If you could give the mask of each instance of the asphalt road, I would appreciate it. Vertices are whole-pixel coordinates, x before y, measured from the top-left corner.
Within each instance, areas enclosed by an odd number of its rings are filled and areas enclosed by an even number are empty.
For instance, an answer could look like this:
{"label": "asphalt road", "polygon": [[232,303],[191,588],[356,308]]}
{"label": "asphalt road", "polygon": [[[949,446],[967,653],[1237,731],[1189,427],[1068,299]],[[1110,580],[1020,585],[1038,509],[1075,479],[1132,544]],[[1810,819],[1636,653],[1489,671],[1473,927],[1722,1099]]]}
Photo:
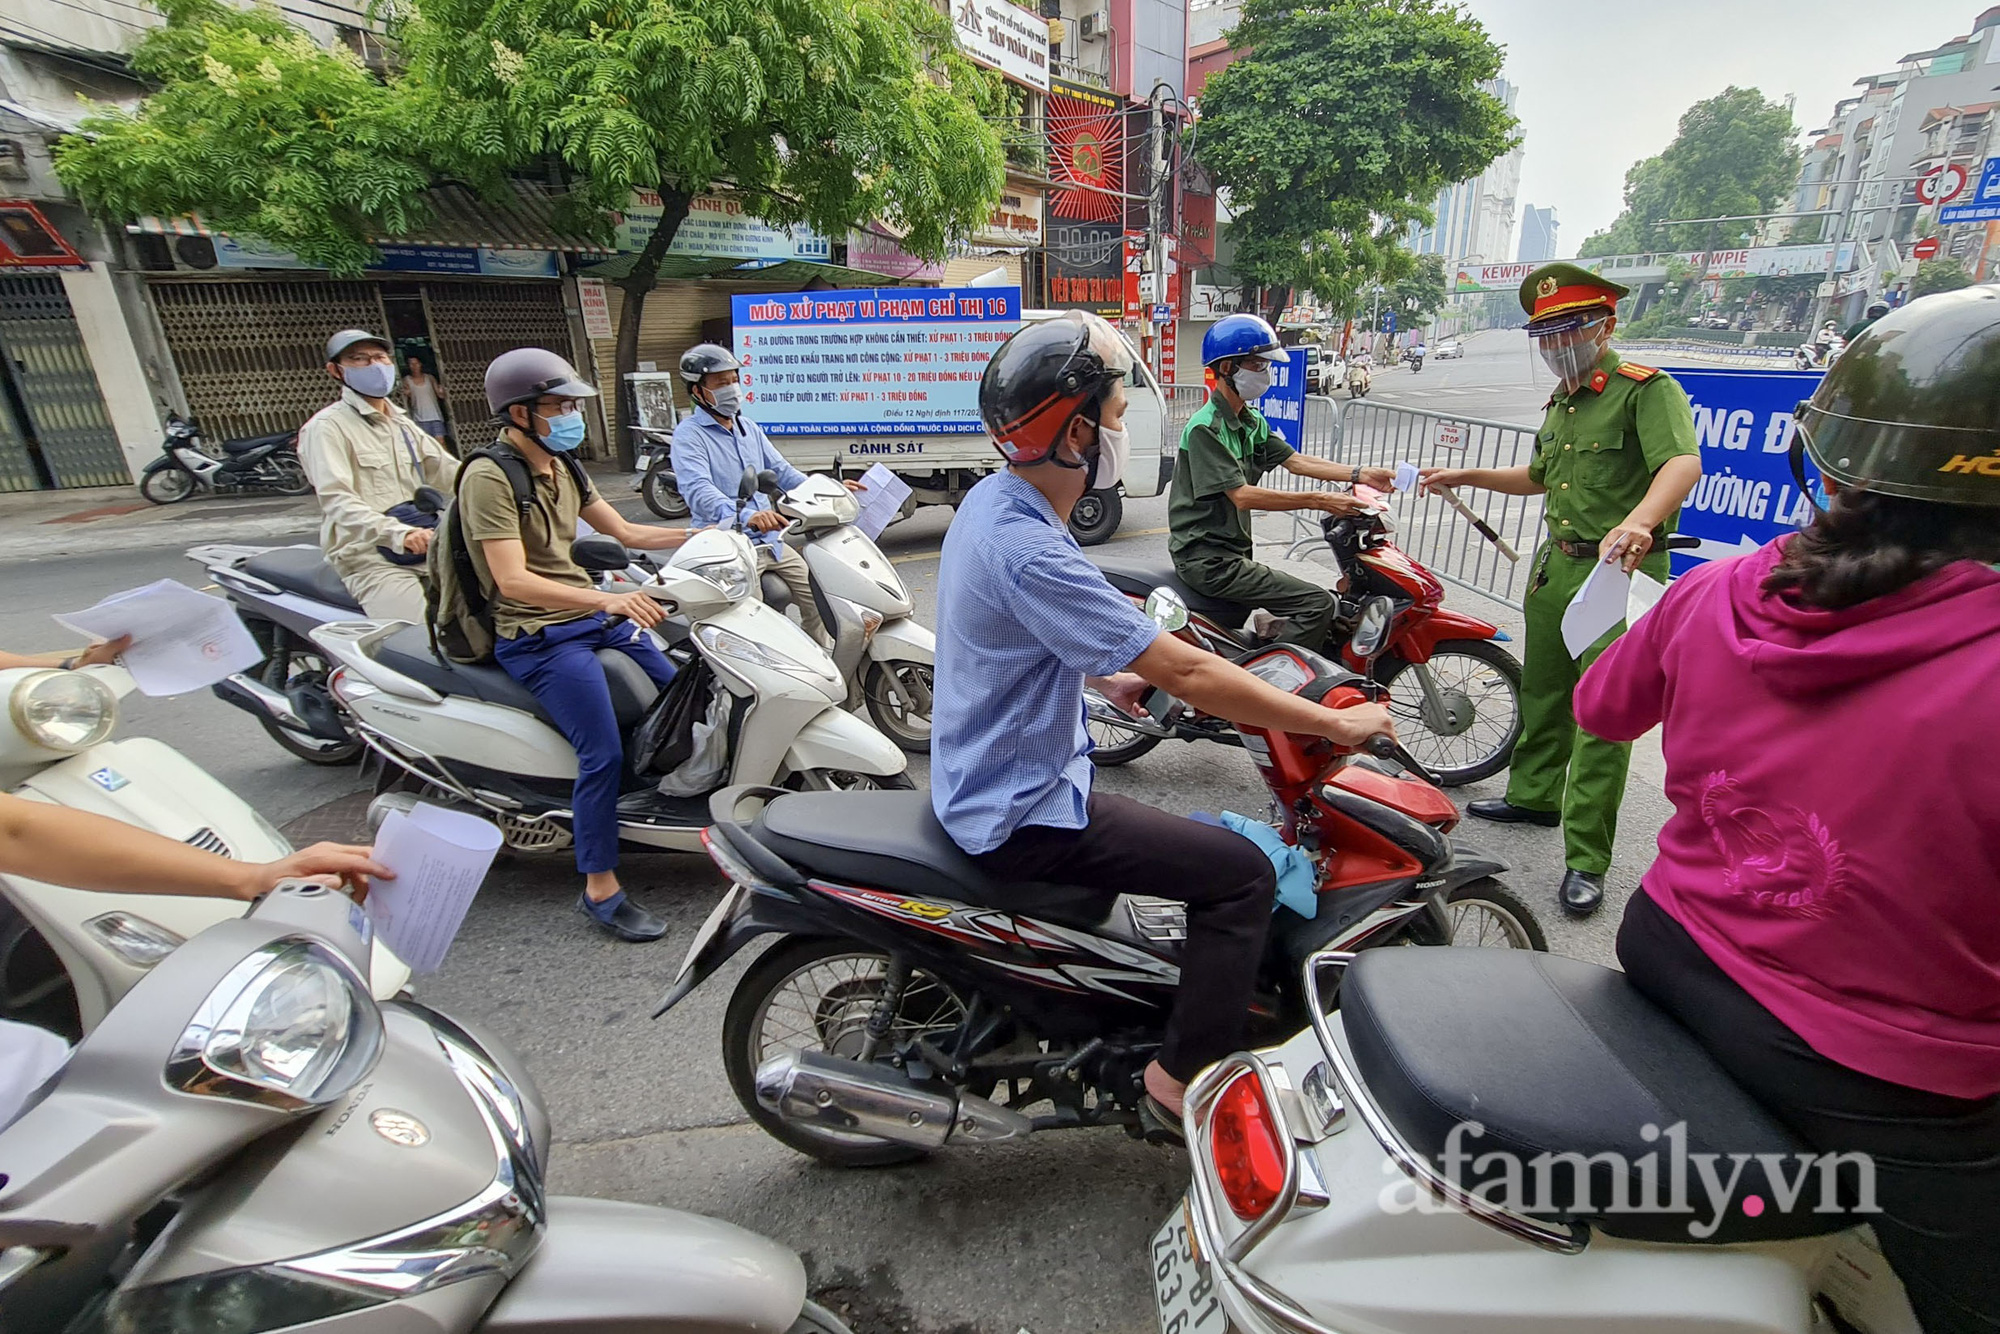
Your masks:
{"label": "asphalt road", "polygon": [[[1139,1334],[1155,1327],[1144,1245],[1185,1184],[1180,1156],[1130,1142],[1118,1131],[1074,1132],[894,1169],[843,1173],[816,1166],[753,1129],[727,1089],[718,1052],[722,1011],[742,960],[659,1023],[647,1017],[722,885],[706,861],[686,855],[631,856],[624,870],[636,896],[672,923],[666,941],[645,947],[610,942],[572,910],[578,884],[565,859],[504,859],[483,891],[442,972],[416,988],[429,1004],[482,1021],[524,1053],[553,1109],[553,1189],[689,1208],[747,1225],[799,1250],[863,1334]],[[354,770],[319,771],[282,753],[249,718],[202,693],[168,700],[129,699],[123,730],[174,744],[299,838],[358,832],[361,778]],[[1666,812],[1657,747],[1641,742],[1634,764],[1609,907],[1584,925],[1559,920],[1552,894],[1563,863],[1558,832],[1468,825],[1462,834],[1513,863],[1509,880],[1537,910],[1559,951],[1607,961],[1620,905],[1650,858],[1651,841]],[[199,585],[199,569],[166,547],[61,559],[0,561],[0,645],[24,651],[66,643],[48,615],[164,575]],[[1466,359],[1383,372],[1377,401],[1532,423],[1549,380],[1519,333],[1492,333],[1469,340]],[[1171,742],[1126,768],[1100,774],[1104,787],[1179,812],[1201,809],[1263,813],[1267,799],[1242,751]],[[931,508],[892,528],[882,541],[931,621],[945,511]],[[1130,500],[1119,545],[1164,558],[1165,501]],[[1453,602],[1508,623],[1506,610],[1454,592]],[[1459,801],[1501,793],[1500,779],[1453,792]]]}

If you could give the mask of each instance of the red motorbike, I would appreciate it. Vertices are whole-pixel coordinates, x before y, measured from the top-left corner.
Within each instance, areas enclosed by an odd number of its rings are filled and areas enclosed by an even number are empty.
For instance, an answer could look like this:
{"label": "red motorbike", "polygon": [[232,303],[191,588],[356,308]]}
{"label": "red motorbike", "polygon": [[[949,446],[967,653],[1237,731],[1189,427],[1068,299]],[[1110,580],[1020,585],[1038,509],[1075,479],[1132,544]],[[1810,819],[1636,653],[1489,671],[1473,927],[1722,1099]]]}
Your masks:
{"label": "red motorbike", "polygon": [[[1443,606],[1444,583],[1396,545],[1386,507],[1356,515],[1324,516],[1321,532],[1339,567],[1337,616],[1330,637],[1346,667],[1387,687],[1389,707],[1408,751],[1441,786],[1458,786],[1489,777],[1506,767],[1520,735],[1521,664],[1504,646],[1507,633],[1485,620]],[[1265,646],[1283,629],[1279,622],[1260,635],[1251,626],[1253,605],[1206,597],[1181,583],[1170,562],[1092,553],[1092,558],[1113,586],[1140,605],[1159,588],[1176,594],[1189,611],[1183,639],[1236,661]],[[1242,744],[1237,730],[1156,689],[1143,703],[1150,718],[1133,718],[1091,691],[1086,724],[1097,747],[1091,758],[1102,767],[1129,763],[1166,739]],[[1380,503],[1380,493],[1358,486],[1356,496]]]}

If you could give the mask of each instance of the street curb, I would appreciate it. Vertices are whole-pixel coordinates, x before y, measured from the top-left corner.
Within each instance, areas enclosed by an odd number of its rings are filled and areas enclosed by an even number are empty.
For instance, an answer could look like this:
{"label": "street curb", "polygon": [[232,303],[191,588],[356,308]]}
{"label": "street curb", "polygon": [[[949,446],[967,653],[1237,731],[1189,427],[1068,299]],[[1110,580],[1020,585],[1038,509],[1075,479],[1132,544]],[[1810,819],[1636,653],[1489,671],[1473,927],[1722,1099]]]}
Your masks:
{"label": "street curb", "polygon": [[204,543],[228,541],[254,543],[281,537],[313,539],[319,527],[318,514],[308,512],[279,515],[249,516],[218,514],[215,518],[160,520],[116,526],[110,524],[69,527],[31,520],[27,523],[0,521],[0,561],[37,560],[104,554],[112,552],[186,548]]}

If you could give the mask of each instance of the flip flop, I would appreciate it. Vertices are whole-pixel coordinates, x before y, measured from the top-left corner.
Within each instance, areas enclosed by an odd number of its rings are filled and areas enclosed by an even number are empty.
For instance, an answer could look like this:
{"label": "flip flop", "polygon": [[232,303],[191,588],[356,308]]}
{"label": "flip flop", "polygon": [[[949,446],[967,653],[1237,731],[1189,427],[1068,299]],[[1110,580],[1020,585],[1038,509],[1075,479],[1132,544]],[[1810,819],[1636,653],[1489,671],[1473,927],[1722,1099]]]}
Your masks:
{"label": "flip flop", "polygon": [[1181,1119],[1150,1094],[1143,1094],[1138,1107],[1142,1139],[1149,1143],[1185,1147],[1185,1136]]}

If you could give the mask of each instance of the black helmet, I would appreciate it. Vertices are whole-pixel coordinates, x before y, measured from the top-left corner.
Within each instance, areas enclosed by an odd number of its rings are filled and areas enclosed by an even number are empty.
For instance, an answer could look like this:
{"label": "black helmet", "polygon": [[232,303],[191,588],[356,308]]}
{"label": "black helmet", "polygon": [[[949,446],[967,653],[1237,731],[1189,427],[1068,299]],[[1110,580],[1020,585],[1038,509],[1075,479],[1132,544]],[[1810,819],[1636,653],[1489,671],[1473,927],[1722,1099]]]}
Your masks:
{"label": "black helmet", "polygon": [[597,391],[582,380],[571,364],[558,354],[541,348],[527,347],[505,352],[490,364],[485,374],[485,391],[490,410],[501,416],[510,405],[533,402],[546,395],[561,398],[597,397]]}
{"label": "black helmet", "polygon": [[1124,338],[1101,317],[1072,309],[1059,317],[1026,324],[996,350],[982,375],[979,397],[981,418],[1009,463],[1036,464],[1049,457],[1074,417],[1095,407],[1133,367],[1133,355]]}
{"label": "black helmet", "polygon": [[363,342],[372,342],[393,353],[393,346],[388,339],[362,329],[347,329],[335,333],[326,341],[324,361],[334,363],[350,348]]}
{"label": "black helmet", "polygon": [[2000,286],[1982,285],[1919,299],[1873,323],[1838,359],[1810,400],[1800,405],[1798,420],[1807,453],[1825,476],[1841,483],[1919,501],[2000,507]]}
{"label": "black helmet", "polygon": [[684,381],[690,385],[698,385],[707,374],[740,369],[740,364],[727,348],[711,343],[702,343],[692,347],[682,354],[679,364],[679,371]]}

